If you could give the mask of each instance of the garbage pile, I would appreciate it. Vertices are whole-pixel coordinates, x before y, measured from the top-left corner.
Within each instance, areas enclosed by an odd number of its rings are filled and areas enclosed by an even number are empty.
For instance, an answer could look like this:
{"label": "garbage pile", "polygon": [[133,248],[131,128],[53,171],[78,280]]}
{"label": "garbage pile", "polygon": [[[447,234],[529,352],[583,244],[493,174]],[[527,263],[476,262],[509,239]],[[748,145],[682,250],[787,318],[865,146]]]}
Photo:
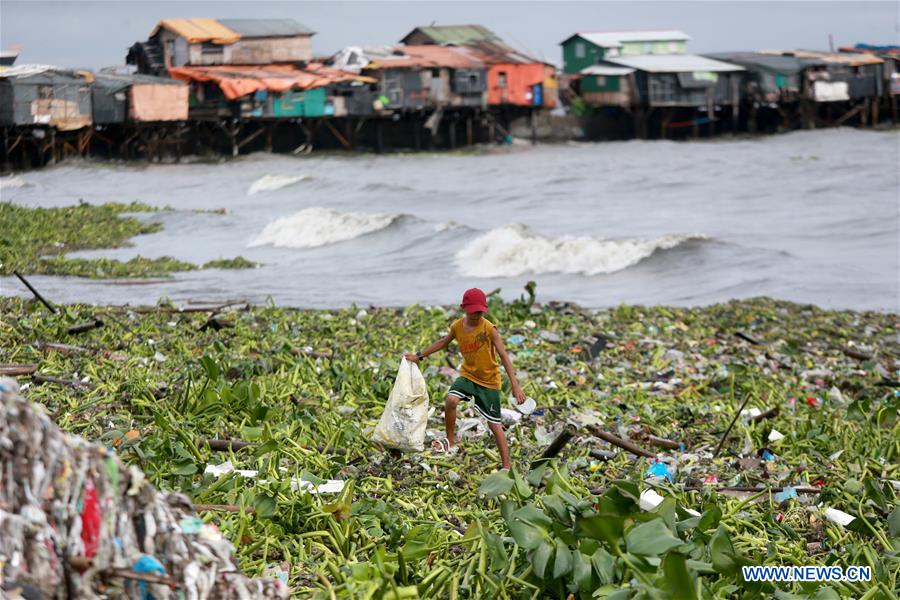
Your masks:
{"label": "garbage pile", "polygon": [[126,467],[113,451],[61,431],[45,414],[22,398],[15,380],[0,378],[0,597],[45,598],[190,598],[286,598],[290,590],[280,580],[247,578],[241,572],[233,554],[233,548],[214,525],[199,520],[189,500],[181,494],[161,492],[145,481],[144,474],[134,466]]}

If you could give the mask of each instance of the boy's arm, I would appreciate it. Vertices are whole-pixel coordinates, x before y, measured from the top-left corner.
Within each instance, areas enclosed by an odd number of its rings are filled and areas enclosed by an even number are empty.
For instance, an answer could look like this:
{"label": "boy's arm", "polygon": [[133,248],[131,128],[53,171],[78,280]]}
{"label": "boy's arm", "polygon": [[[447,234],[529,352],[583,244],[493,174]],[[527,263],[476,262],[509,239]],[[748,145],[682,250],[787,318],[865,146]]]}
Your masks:
{"label": "boy's arm", "polygon": [[494,328],[492,335],[493,343],[510,380],[511,387],[513,395],[516,399],[518,404],[525,403],[526,397],[518,383],[515,372],[497,328]]}
{"label": "boy's arm", "polygon": [[427,356],[447,347],[454,338],[454,334],[452,330],[445,336],[424,350],[416,354],[408,354],[404,355],[405,359],[412,362],[418,362],[421,358],[425,358]]}

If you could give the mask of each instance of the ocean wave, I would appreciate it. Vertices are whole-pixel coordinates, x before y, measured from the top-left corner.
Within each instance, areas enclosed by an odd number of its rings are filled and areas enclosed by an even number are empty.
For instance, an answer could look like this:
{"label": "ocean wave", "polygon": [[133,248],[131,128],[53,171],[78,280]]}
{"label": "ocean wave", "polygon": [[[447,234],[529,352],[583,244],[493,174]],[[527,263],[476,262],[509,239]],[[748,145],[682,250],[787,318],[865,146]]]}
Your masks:
{"label": "ocean wave", "polygon": [[250,187],[246,195],[254,195],[261,192],[273,191],[287,187],[303,181],[308,181],[313,179],[312,175],[305,174],[293,176],[294,175],[276,175],[268,174],[256,180]]}
{"label": "ocean wave", "polygon": [[32,184],[28,183],[26,180],[19,176],[9,176],[0,178],[0,189],[14,189],[26,187],[30,187]]}
{"label": "ocean wave", "polygon": [[250,244],[251,247],[266,245],[288,248],[313,248],[350,240],[388,227],[404,216],[400,214],[343,212],[321,207],[311,207],[286,217],[282,217],[270,222]]}
{"label": "ocean wave", "polygon": [[631,239],[605,239],[582,236],[547,237],[533,232],[525,225],[515,224],[490,230],[470,242],[456,254],[456,264],[463,275],[477,277],[511,277],[529,273],[539,274],[555,272],[573,274],[595,275],[623,270],[649,257],[657,251],[671,249],[688,241],[709,239],[702,235],[668,235],[651,240]]}

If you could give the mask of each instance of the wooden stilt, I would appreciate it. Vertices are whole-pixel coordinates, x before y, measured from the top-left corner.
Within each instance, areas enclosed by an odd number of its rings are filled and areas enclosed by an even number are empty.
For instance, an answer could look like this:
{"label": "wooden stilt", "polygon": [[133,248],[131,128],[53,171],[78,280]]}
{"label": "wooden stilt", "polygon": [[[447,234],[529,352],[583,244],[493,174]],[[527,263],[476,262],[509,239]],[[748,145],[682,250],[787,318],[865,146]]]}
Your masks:
{"label": "wooden stilt", "polygon": [[422,125],[418,116],[417,115],[412,117],[412,124],[414,140],[414,144],[415,150],[420,151],[421,149],[421,133]]}
{"label": "wooden stilt", "polygon": [[448,120],[450,146],[451,150],[456,148],[456,121],[454,117]]}
{"label": "wooden stilt", "polygon": [[473,143],[472,116],[469,114],[466,119],[466,126],[467,146],[471,146]]}
{"label": "wooden stilt", "polygon": [[383,119],[378,119],[376,126],[376,150],[378,153],[382,153],[384,149],[383,134]]}

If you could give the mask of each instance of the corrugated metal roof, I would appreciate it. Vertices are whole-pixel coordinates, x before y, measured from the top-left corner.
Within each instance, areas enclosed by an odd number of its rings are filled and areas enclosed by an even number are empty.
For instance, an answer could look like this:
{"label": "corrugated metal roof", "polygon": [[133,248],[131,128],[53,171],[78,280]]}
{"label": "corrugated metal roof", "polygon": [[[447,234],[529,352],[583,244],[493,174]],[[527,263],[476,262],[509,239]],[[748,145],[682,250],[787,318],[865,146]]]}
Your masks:
{"label": "corrugated metal roof", "polygon": [[476,55],[487,64],[528,64],[543,63],[543,61],[533,58],[513,48],[502,42],[487,40],[466,44],[466,48],[470,49],[472,53]]}
{"label": "corrugated metal roof", "polygon": [[278,92],[294,89],[311,89],[345,81],[359,81],[373,84],[376,80],[317,64],[309,64],[306,69],[299,69],[288,65],[242,66],[229,65],[205,67],[196,66],[172,67],[169,70],[173,77],[185,81],[208,81],[215,82],[230,101],[262,89]]}
{"label": "corrugated metal roof", "polygon": [[743,67],[728,63],[690,54],[674,54],[672,55],[643,55],[626,57],[604,58],[607,62],[648,72],[733,72],[746,70]]}
{"label": "corrugated metal roof", "polygon": [[95,82],[102,87],[111,90],[118,90],[126,88],[136,84],[171,85],[183,86],[185,83],[181,81],[169,78],[140,74],[123,74],[106,72],[100,71],[96,76]]}
{"label": "corrugated metal roof", "polygon": [[881,64],[885,61],[871,54],[838,53],[803,50],[762,50],[757,53],[769,55],[792,56],[802,60],[811,59],[833,64],[844,64],[850,66],[859,66]]}
{"label": "corrugated metal roof", "polygon": [[435,44],[466,44],[479,41],[502,41],[500,37],[487,28],[480,25],[449,25],[447,26],[435,26],[417,27],[403,38],[405,40],[417,31],[421,32],[430,38]]}
{"label": "corrugated metal roof", "polygon": [[424,68],[437,67],[470,69],[485,68],[485,63],[476,56],[468,48],[459,46],[442,46],[432,45],[410,46],[396,46],[393,51],[403,53],[399,55],[393,54],[374,57],[370,57],[369,68]]}
{"label": "corrugated metal roof", "polygon": [[293,19],[218,19],[219,23],[239,34],[243,38],[290,37],[304,35],[312,35],[316,33],[304,25]]}
{"label": "corrugated metal roof", "polygon": [[583,75],[619,76],[627,75],[635,72],[636,69],[624,67],[615,67],[600,65],[592,65],[581,70],[580,73]]}
{"label": "corrugated metal roof", "polygon": [[707,57],[737,64],[753,69],[762,69],[786,75],[790,75],[803,71],[806,67],[812,65],[807,61],[802,61],[796,57],[788,56],[760,54],[753,52],[725,52],[705,54]]}
{"label": "corrugated metal roof", "polygon": [[674,41],[686,41],[692,38],[680,30],[643,30],[641,31],[601,32],[580,32],[564,41],[568,41],[572,37],[578,36],[600,47],[620,47],[627,42],[651,42]]}
{"label": "corrugated metal roof", "polygon": [[167,29],[186,39],[189,43],[212,42],[219,44],[232,44],[240,39],[240,34],[226,27],[214,19],[164,19],[159,22],[150,35],[151,39],[163,28]]}
{"label": "corrugated metal roof", "polygon": [[0,70],[0,78],[25,78],[45,74],[57,75],[66,77],[83,79],[89,82],[94,81],[94,75],[90,71],[67,69],[50,65],[30,64],[24,64]]}

